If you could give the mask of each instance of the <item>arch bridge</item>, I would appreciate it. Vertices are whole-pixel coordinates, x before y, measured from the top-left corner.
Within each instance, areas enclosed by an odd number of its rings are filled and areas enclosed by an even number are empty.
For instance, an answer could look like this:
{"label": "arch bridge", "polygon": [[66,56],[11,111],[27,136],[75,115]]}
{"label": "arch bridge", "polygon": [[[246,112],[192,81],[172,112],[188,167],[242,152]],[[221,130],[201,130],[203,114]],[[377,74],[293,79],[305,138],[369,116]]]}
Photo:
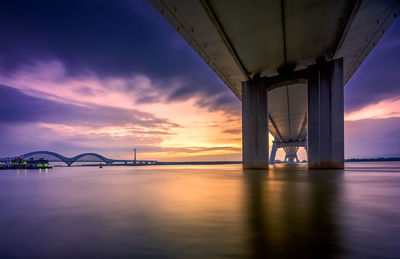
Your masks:
{"label": "arch bridge", "polygon": [[[119,163],[137,165],[153,165],[157,163],[157,161],[151,160],[120,160],[110,159],[96,153],[84,153],[77,155],[73,157],[67,157],[55,152],[49,151],[34,151],[26,153],[16,157],[20,157],[26,160],[33,159],[35,160],[40,159],[44,159],[50,162],[63,162],[69,166],[76,162],[96,162],[105,163],[106,165],[110,165],[114,163]],[[6,163],[10,163],[14,157],[10,157],[6,158],[0,158],[0,162]]]}

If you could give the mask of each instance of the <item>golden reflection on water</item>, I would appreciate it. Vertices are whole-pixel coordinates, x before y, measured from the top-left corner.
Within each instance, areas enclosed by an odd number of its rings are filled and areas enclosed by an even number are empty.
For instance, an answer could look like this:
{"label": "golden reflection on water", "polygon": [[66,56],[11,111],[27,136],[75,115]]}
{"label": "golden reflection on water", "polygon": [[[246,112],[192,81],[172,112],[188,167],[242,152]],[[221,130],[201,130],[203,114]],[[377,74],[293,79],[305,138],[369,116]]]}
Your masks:
{"label": "golden reflection on water", "polygon": [[[330,172],[325,171],[319,172],[293,172],[275,169],[268,172],[264,171],[244,171],[246,198],[245,202],[248,214],[247,220],[249,237],[248,250],[253,252],[253,256],[278,257],[291,257],[302,256],[320,258],[342,255],[343,250],[340,244],[339,227],[336,223],[335,214],[335,200],[340,193],[340,184],[338,184],[342,176],[342,172],[338,171]],[[319,177],[322,172],[325,177]]]}
{"label": "golden reflection on water", "polygon": [[400,250],[397,243],[400,227],[400,213],[393,204],[400,198],[400,173],[393,173],[393,165],[389,173],[335,170],[309,171],[302,167],[296,168],[280,165],[271,167],[269,171],[251,170],[242,171],[240,165],[222,166],[176,166],[114,167],[54,168],[46,172],[4,171],[0,178],[0,203],[4,212],[0,215],[0,225],[4,234],[0,236],[0,257],[69,258],[73,257],[96,258],[102,257],[111,258],[120,257],[222,258],[296,258],[367,257],[371,255],[386,256]]}
{"label": "golden reflection on water", "polygon": [[164,179],[153,186],[152,199],[156,200],[158,214],[157,221],[161,233],[175,233],[169,238],[178,243],[192,242],[199,243],[206,242],[222,246],[235,245],[236,249],[227,249],[246,257],[281,257],[302,255],[309,257],[323,257],[338,256],[343,253],[343,249],[340,245],[340,230],[335,217],[337,212],[335,207],[337,203],[336,199],[340,196],[340,182],[344,171],[324,171],[320,172],[296,171],[291,171],[286,168],[275,168],[268,171],[249,170],[245,171],[239,170],[236,175],[219,171],[197,170],[192,173],[186,172],[185,176],[178,174],[173,178]]}

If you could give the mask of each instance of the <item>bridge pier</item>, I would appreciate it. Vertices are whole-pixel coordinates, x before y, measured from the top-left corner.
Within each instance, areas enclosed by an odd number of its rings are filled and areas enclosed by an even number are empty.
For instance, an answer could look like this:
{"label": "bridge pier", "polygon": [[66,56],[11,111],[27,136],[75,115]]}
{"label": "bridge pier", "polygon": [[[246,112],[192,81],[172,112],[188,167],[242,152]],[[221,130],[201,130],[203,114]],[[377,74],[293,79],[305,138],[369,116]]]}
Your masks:
{"label": "bridge pier", "polygon": [[268,169],[268,137],[268,100],[266,88],[262,86],[258,80],[250,80],[242,84],[242,145],[243,167],[245,169]]}
{"label": "bridge pier", "polygon": [[298,163],[299,161],[297,156],[298,146],[292,146],[284,149],[286,154],[285,157],[285,161],[290,164]]}
{"label": "bridge pier", "polygon": [[[307,122],[307,143],[308,165],[310,169],[339,169],[344,168],[344,119],[343,96],[343,59],[338,59],[327,62],[325,61],[320,62],[305,69],[292,72],[285,71],[282,75],[252,79],[242,83],[242,144],[243,168],[248,169],[268,169],[268,102],[267,91],[271,90],[277,87],[284,86],[297,83],[308,84],[307,107],[308,111]],[[271,164],[275,159],[276,149],[281,146],[273,146],[270,162]]]}
{"label": "bridge pier", "polygon": [[344,98],[343,92],[344,88],[343,81],[343,60],[340,59],[329,62],[324,62],[308,67],[308,116],[308,133],[308,164],[310,169],[340,169],[344,168]]}
{"label": "bridge pier", "polygon": [[273,164],[275,163],[275,159],[278,146],[277,148],[277,141],[273,141],[272,149],[271,152],[270,157],[269,164]]}

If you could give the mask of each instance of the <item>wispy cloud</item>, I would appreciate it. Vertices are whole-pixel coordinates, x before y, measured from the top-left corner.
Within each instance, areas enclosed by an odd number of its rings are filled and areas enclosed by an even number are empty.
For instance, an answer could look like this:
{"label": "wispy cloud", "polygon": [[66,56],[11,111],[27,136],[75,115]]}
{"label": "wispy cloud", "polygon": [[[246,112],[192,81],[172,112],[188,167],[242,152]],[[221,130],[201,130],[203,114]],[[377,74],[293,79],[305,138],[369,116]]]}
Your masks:
{"label": "wispy cloud", "polygon": [[[78,76],[72,76],[68,74],[63,64],[58,60],[47,63],[40,62],[30,66],[23,66],[7,76],[0,73],[0,83],[4,86],[0,89],[3,93],[2,98],[17,100],[11,103],[4,100],[3,104],[7,105],[4,109],[14,111],[9,114],[9,123],[17,119],[21,123],[34,123],[35,127],[40,127],[46,132],[51,131],[47,142],[60,140],[84,147],[100,149],[102,145],[113,146],[117,143],[129,150],[135,145],[146,151],[149,158],[155,159],[157,155],[165,158],[178,159],[188,157],[218,154],[222,156],[227,155],[231,158],[233,153],[240,160],[240,135],[226,132],[230,129],[236,129],[240,123],[240,112],[233,113],[230,101],[215,105],[220,96],[212,97],[207,101],[203,101],[204,97],[196,95],[177,101],[171,101],[168,97],[168,90],[163,91],[148,78],[142,75],[126,78],[108,77],[100,78],[96,75],[90,73]],[[165,88],[172,89],[181,86],[179,80],[170,80],[165,82],[173,85]],[[148,101],[143,100],[143,95],[147,96]],[[227,112],[228,107],[232,112]],[[7,118],[2,116],[3,121]]]}
{"label": "wispy cloud", "polygon": [[380,101],[380,102],[368,105],[358,110],[349,112],[345,114],[345,121],[351,121],[367,119],[380,119],[385,118],[400,117],[400,95],[399,97],[387,99]]}

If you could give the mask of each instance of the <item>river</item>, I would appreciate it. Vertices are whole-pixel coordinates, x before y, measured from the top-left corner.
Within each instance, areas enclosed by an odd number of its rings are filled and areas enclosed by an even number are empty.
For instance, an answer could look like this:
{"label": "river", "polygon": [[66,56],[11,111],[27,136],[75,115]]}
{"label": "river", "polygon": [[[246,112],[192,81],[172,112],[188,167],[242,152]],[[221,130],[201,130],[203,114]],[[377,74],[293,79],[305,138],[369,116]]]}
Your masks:
{"label": "river", "polygon": [[281,165],[268,171],[243,171],[240,165],[111,167],[56,167],[47,171],[23,170],[0,170],[0,258],[7,258],[182,258],[277,258],[281,257],[300,258],[400,258],[400,162],[381,162],[376,163],[347,163],[345,170],[308,171],[304,166],[293,167]]}

